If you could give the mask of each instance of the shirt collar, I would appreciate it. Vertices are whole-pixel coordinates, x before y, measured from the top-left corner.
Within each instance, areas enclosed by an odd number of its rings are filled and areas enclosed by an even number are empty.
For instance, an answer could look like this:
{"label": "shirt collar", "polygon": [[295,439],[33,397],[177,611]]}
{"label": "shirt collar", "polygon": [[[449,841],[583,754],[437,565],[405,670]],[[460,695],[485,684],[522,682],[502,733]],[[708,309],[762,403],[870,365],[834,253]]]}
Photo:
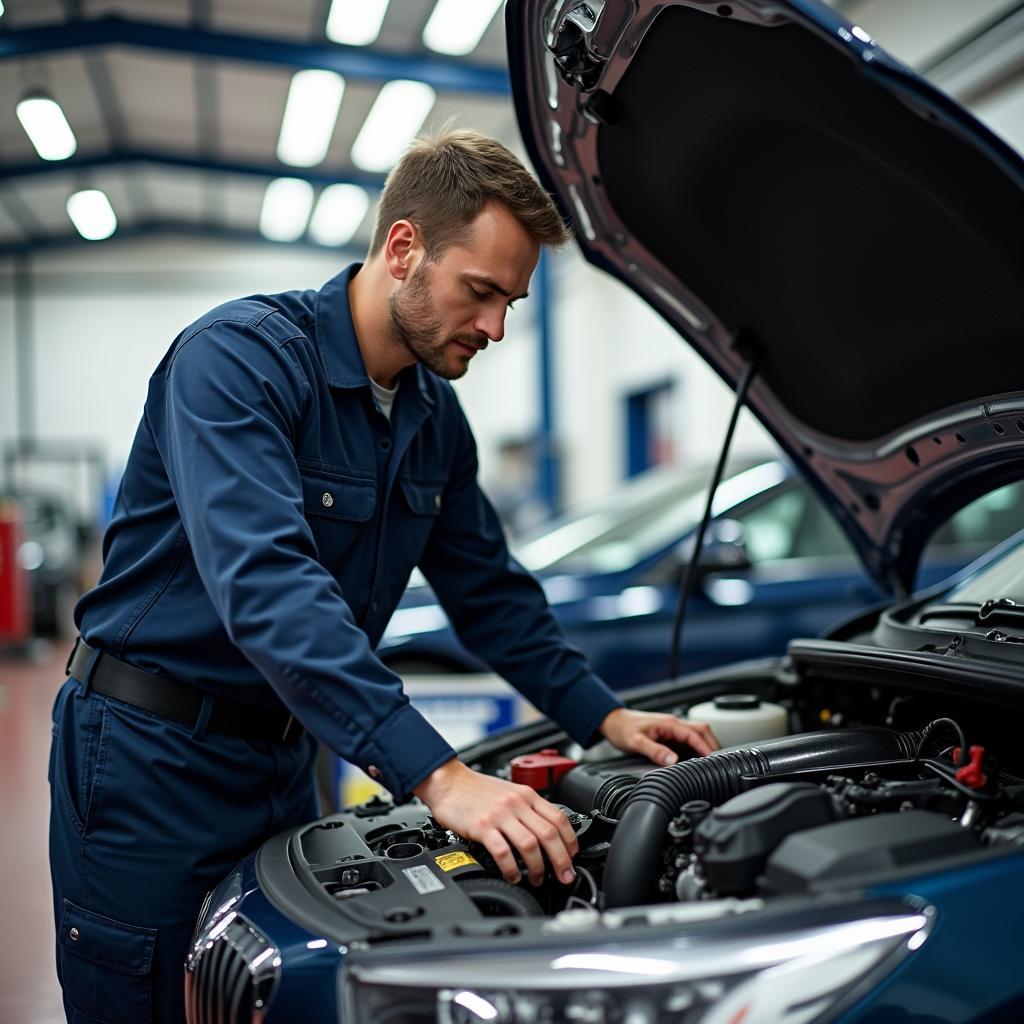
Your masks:
{"label": "shirt collar", "polygon": [[[348,285],[363,264],[353,262],[323,286],[317,294],[315,306],[315,325],[316,339],[327,374],[328,385],[342,389],[369,387],[370,382],[359,346],[351,314]],[[426,381],[427,370],[418,363],[402,371],[400,377],[404,380],[414,376],[417,389],[429,406],[435,404]]]}

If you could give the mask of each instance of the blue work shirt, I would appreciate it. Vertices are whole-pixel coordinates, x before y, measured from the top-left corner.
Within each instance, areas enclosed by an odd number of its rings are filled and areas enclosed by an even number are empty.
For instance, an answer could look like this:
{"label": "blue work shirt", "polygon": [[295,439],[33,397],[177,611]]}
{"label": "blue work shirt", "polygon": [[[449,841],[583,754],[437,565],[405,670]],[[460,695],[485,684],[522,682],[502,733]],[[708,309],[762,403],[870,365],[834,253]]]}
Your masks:
{"label": "blue work shirt", "polygon": [[318,739],[354,765],[378,768],[381,783],[402,797],[455,752],[409,703],[399,678],[373,654],[414,566],[422,568],[465,645],[583,744],[593,741],[603,716],[621,704],[576,650],[567,645],[538,584],[509,554],[496,513],[478,486],[475,442],[452,387],[418,364],[403,370],[390,425],[374,402],[349,310],[348,284],[360,267],[352,265],[320,289],[246,298],[220,305],[181,333],[155,371],[105,539],[101,581],[77,604],[76,621],[86,642],[141,668],[253,705],[282,702]]}

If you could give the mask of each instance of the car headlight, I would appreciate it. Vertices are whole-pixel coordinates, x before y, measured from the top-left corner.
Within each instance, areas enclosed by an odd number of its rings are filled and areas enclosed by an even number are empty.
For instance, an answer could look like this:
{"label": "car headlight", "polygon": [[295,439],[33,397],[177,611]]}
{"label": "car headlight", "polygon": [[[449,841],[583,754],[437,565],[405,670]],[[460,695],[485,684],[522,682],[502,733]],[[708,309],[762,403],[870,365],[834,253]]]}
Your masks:
{"label": "car headlight", "polygon": [[890,905],[884,910],[830,908],[804,912],[804,924],[771,932],[751,926],[749,936],[735,930],[728,935],[641,934],[633,941],[607,934],[589,941],[579,936],[555,949],[496,948],[482,952],[397,959],[372,957],[350,958],[341,976],[344,1019],[384,1024],[551,1024],[559,1020],[587,1024],[722,1024],[782,1021],[799,1024],[827,1019],[844,1008],[865,982],[874,982],[925,941],[935,912]]}

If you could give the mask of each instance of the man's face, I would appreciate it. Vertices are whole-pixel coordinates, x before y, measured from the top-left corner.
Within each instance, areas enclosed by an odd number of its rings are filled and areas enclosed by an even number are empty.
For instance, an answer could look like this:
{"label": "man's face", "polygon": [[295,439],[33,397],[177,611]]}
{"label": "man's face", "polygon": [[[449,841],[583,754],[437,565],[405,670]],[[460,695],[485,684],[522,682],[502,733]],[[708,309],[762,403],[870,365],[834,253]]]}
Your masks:
{"label": "man's face", "polygon": [[421,363],[443,379],[457,379],[464,375],[473,356],[490,342],[503,339],[505,314],[515,300],[526,297],[528,283],[539,257],[539,246],[506,208],[494,202],[484,207],[460,241],[451,244],[432,262],[423,258],[389,300],[390,320],[397,337]]}

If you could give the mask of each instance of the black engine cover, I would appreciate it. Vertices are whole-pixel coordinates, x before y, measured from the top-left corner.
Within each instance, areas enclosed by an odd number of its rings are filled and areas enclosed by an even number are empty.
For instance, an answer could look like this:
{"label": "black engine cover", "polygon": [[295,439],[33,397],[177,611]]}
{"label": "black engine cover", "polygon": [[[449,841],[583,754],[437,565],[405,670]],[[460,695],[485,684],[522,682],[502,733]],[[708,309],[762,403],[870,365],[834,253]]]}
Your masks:
{"label": "black engine cover", "polygon": [[908,865],[976,850],[979,844],[972,831],[943,815],[931,811],[914,809],[899,813],[880,814],[837,822],[787,837],[769,859],[763,879],[765,890],[775,894],[800,893],[828,888],[869,872],[876,880],[880,874]]}
{"label": "black engine cover", "polygon": [[717,894],[740,894],[751,891],[769,856],[784,838],[795,832],[835,821],[836,815],[830,796],[816,785],[809,783],[780,782],[760,786],[730,799],[712,812],[697,829],[694,845],[700,859],[709,890]]}

